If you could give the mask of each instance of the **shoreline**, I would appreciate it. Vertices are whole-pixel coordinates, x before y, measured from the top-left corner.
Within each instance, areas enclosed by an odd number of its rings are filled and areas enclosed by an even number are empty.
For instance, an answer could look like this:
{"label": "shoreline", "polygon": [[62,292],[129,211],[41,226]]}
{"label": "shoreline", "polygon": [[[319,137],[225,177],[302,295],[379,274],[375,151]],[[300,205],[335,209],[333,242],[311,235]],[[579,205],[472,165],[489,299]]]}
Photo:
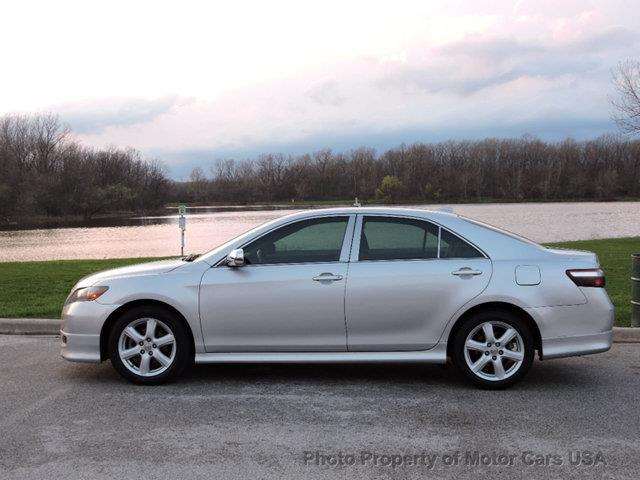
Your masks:
{"label": "shoreline", "polygon": [[[177,216],[177,204],[169,204],[160,209],[142,212],[127,212],[99,215],[89,219],[84,219],[80,216],[62,217],[36,217],[28,219],[22,223],[5,219],[0,222],[0,232],[13,232],[33,230],[43,230],[67,228],[96,228],[103,227],[136,226],[154,223],[144,220],[164,219]],[[234,212],[282,211],[304,209],[315,209],[353,206],[355,198],[351,200],[317,201],[285,203],[191,205],[187,207],[187,214],[217,213]],[[479,205],[572,204],[603,204],[640,202],[639,198],[624,198],[626,199],[603,200],[586,199],[582,200],[533,200],[529,201],[488,199],[479,201],[457,201],[445,202],[411,201],[394,203],[372,202],[361,201],[362,206],[368,206],[417,207],[432,206],[436,208]]]}

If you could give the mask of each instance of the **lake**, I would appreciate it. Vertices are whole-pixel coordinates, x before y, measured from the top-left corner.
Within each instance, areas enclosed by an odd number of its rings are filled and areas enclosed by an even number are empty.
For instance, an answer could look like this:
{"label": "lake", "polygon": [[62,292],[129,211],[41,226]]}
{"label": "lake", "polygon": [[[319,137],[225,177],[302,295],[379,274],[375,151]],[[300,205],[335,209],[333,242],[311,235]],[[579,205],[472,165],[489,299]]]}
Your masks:
{"label": "lake", "polygon": [[[180,255],[180,239],[177,215],[164,216],[128,218],[119,226],[63,228],[11,231],[0,231],[0,262],[63,259],[146,257]],[[583,202],[577,203],[459,204],[450,206],[454,212],[515,232],[538,242],[564,241],[599,238],[640,236],[640,202]],[[220,212],[199,208],[187,215],[186,247],[185,253],[204,252],[261,223],[294,212],[294,210],[242,211]],[[422,205],[414,207],[439,210],[444,205]]]}

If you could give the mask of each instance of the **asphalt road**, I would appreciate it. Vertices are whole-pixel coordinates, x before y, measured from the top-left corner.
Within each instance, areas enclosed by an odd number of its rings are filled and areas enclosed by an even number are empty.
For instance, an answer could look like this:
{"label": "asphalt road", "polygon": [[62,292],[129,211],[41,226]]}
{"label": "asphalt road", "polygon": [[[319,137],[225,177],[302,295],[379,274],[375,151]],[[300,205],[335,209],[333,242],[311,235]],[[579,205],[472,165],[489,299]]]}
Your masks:
{"label": "asphalt road", "polygon": [[[606,354],[536,363],[523,383],[503,392],[480,391],[466,385],[453,369],[436,366],[198,366],[179,383],[158,387],[133,386],[120,379],[107,362],[101,365],[70,364],[59,358],[57,337],[0,336],[0,479],[96,479],[295,478],[573,478],[640,478],[640,345],[618,344]],[[490,465],[472,465],[477,460]],[[582,465],[572,465],[579,457]]]}

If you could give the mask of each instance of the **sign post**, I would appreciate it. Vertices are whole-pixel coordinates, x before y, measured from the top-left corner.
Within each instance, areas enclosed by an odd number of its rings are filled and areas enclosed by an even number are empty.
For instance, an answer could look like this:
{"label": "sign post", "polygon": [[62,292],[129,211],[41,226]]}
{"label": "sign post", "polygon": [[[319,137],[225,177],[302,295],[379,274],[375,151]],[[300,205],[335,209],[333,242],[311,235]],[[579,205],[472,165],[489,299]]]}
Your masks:
{"label": "sign post", "polygon": [[178,208],[179,212],[179,226],[181,233],[181,256],[184,256],[185,239],[186,219],[185,215],[186,213],[186,204],[180,204]]}
{"label": "sign post", "polygon": [[640,253],[631,254],[632,258],[632,274],[631,278],[632,284],[632,295],[631,302],[632,306],[631,317],[631,323],[632,327],[640,327]]}

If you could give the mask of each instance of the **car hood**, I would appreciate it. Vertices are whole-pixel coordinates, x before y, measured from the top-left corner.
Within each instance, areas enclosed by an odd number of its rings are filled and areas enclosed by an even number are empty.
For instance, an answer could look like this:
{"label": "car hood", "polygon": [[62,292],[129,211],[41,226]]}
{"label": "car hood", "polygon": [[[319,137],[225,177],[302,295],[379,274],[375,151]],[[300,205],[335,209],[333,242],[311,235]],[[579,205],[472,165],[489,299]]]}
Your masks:
{"label": "car hood", "polygon": [[172,259],[142,263],[98,272],[84,277],[77,283],[76,287],[79,288],[94,285],[100,282],[116,278],[160,274],[167,273],[187,263],[181,259]]}

